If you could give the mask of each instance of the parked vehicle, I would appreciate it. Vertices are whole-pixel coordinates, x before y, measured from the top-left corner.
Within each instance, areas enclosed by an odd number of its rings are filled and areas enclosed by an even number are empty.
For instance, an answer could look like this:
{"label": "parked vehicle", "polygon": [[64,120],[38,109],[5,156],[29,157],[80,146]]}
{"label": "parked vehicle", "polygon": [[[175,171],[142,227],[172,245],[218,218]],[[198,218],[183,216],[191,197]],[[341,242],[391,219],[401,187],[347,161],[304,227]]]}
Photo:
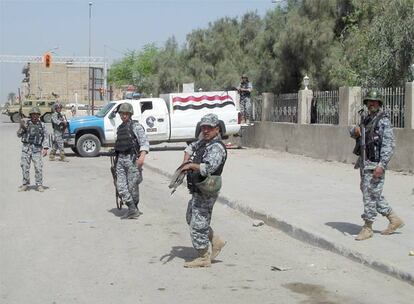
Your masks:
{"label": "parked vehicle", "polygon": [[56,100],[25,100],[20,108],[20,104],[14,104],[7,107],[7,108],[1,113],[10,117],[11,121],[16,123],[20,122],[21,116],[25,117],[29,117],[29,112],[32,107],[38,106],[41,113],[41,120],[46,123],[51,122],[51,117],[53,110],[52,111],[53,106],[56,102]]}
{"label": "parked vehicle", "polygon": [[200,132],[199,122],[202,116],[208,113],[216,113],[220,120],[222,138],[238,133],[240,129],[240,114],[238,110],[237,91],[220,91],[218,92],[177,93],[161,95],[161,98],[145,98],[137,100],[127,100],[111,101],[93,116],[84,116],[76,117],[70,120],[66,136],[66,146],[71,147],[74,152],[84,157],[93,157],[98,155],[102,146],[113,146],[116,139],[117,128],[122,122],[117,112],[120,105],[125,102],[132,104],[134,111],[133,120],[137,120],[144,126],[150,143],[154,144],[164,142],[189,142],[195,140]]}

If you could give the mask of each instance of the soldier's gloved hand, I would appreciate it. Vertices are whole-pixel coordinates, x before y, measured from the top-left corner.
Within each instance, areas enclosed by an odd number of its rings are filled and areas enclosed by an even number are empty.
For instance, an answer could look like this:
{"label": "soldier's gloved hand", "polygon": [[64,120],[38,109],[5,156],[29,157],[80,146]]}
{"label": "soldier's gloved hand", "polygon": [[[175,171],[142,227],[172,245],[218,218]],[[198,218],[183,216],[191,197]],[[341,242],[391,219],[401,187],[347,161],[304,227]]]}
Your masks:
{"label": "soldier's gloved hand", "polygon": [[43,148],[42,151],[42,155],[43,157],[47,156],[48,150],[49,149]]}
{"label": "soldier's gloved hand", "polygon": [[373,174],[373,178],[375,179],[379,179],[384,173],[384,169],[382,167],[378,166],[374,169]]}

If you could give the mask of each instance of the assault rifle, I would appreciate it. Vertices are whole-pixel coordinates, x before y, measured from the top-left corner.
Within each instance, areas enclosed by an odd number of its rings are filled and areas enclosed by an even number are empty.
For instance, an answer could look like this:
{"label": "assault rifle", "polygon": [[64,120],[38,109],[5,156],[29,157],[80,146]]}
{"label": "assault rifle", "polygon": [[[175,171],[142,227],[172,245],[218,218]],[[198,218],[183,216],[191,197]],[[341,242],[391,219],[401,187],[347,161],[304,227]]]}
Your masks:
{"label": "assault rifle", "polygon": [[361,136],[356,139],[356,142],[355,147],[353,153],[361,157],[362,163],[363,164],[360,164],[362,170],[364,170],[365,165],[366,161],[366,147],[365,126],[365,121],[364,108],[363,108],[357,112],[360,116],[360,126],[359,124],[361,134],[359,135]]}
{"label": "assault rifle", "polygon": [[20,105],[19,110],[20,119],[21,121],[24,117],[22,110],[22,104],[21,93],[20,88],[18,88],[19,102]]}
{"label": "assault rifle", "polygon": [[65,114],[61,114],[64,120],[62,123],[61,130],[63,133],[64,133],[67,127],[68,122]]}
{"label": "assault rifle", "polygon": [[123,203],[122,199],[119,194],[117,186],[116,163],[117,164],[118,159],[118,155],[116,154],[115,150],[111,150],[110,153],[110,157],[111,165],[110,170],[113,178],[113,182],[115,187],[115,197],[117,209],[121,210],[122,208]]}

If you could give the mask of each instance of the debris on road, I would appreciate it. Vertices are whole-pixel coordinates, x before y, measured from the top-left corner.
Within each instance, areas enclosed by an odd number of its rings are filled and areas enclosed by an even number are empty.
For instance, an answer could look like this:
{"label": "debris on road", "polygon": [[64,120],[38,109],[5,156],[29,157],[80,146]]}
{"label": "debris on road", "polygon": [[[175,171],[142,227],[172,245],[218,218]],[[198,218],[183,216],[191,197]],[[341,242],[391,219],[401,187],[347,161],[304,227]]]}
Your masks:
{"label": "debris on road", "polygon": [[409,256],[414,256],[414,251],[409,251]]}
{"label": "debris on road", "polygon": [[264,225],[264,222],[261,220],[257,220],[253,221],[253,224],[251,224],[255,227],[258,227]]}
{"label": "debris on road", "polygon": [[293,269],[289,267],[278,266],[271,266],[271,271],[285,271]]}

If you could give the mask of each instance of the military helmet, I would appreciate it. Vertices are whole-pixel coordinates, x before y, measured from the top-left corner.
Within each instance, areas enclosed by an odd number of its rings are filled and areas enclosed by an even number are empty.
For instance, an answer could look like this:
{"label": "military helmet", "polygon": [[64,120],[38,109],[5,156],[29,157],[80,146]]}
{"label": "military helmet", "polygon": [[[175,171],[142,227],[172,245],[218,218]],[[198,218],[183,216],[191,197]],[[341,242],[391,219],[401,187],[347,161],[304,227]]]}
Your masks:
{"label": "military helmet", "polygon": [[134,113],[132,105],[129,103],[123,103],[119,108],[118,112],[120,113],[123,112],[131,113],[132,116]]}
{"label": "military helmet", "polygon": [[61,109],[63,107],[61,103],[58,102],[54,104],[54,108],[55,110],[59,108]]}
{"label": "military helmet", "polygon": [[221,176],[212,175],[208,175],[204,180],[198,183],[196,183],[197,188],[200,190],[202,194],[213,196],[218,194],[220,190],[222,185],[222,181]]}
{"label": "military helmet", "polygon": [[219,125],[219,120],[217,115],[212,113],[210,113],[203,116],[200,121],[200,126],[207,125],[213,127],[215,127]]}
{"label": "military helmet", "polygon": [[367,104],[367,102],[371,100],[374,101],[378,101],[382,107],[383,101],[383,97],[381,93],[377,90],[370,90],[370,92],[369,90],[363,100],[363,102],[366,106]]}
{"label": "military helmet", "polygon": [[29,112],[29,115],[34,114],[39,114],[39,115],[41,114],[40,110],[36,105],[34,108],[33,106]]}

